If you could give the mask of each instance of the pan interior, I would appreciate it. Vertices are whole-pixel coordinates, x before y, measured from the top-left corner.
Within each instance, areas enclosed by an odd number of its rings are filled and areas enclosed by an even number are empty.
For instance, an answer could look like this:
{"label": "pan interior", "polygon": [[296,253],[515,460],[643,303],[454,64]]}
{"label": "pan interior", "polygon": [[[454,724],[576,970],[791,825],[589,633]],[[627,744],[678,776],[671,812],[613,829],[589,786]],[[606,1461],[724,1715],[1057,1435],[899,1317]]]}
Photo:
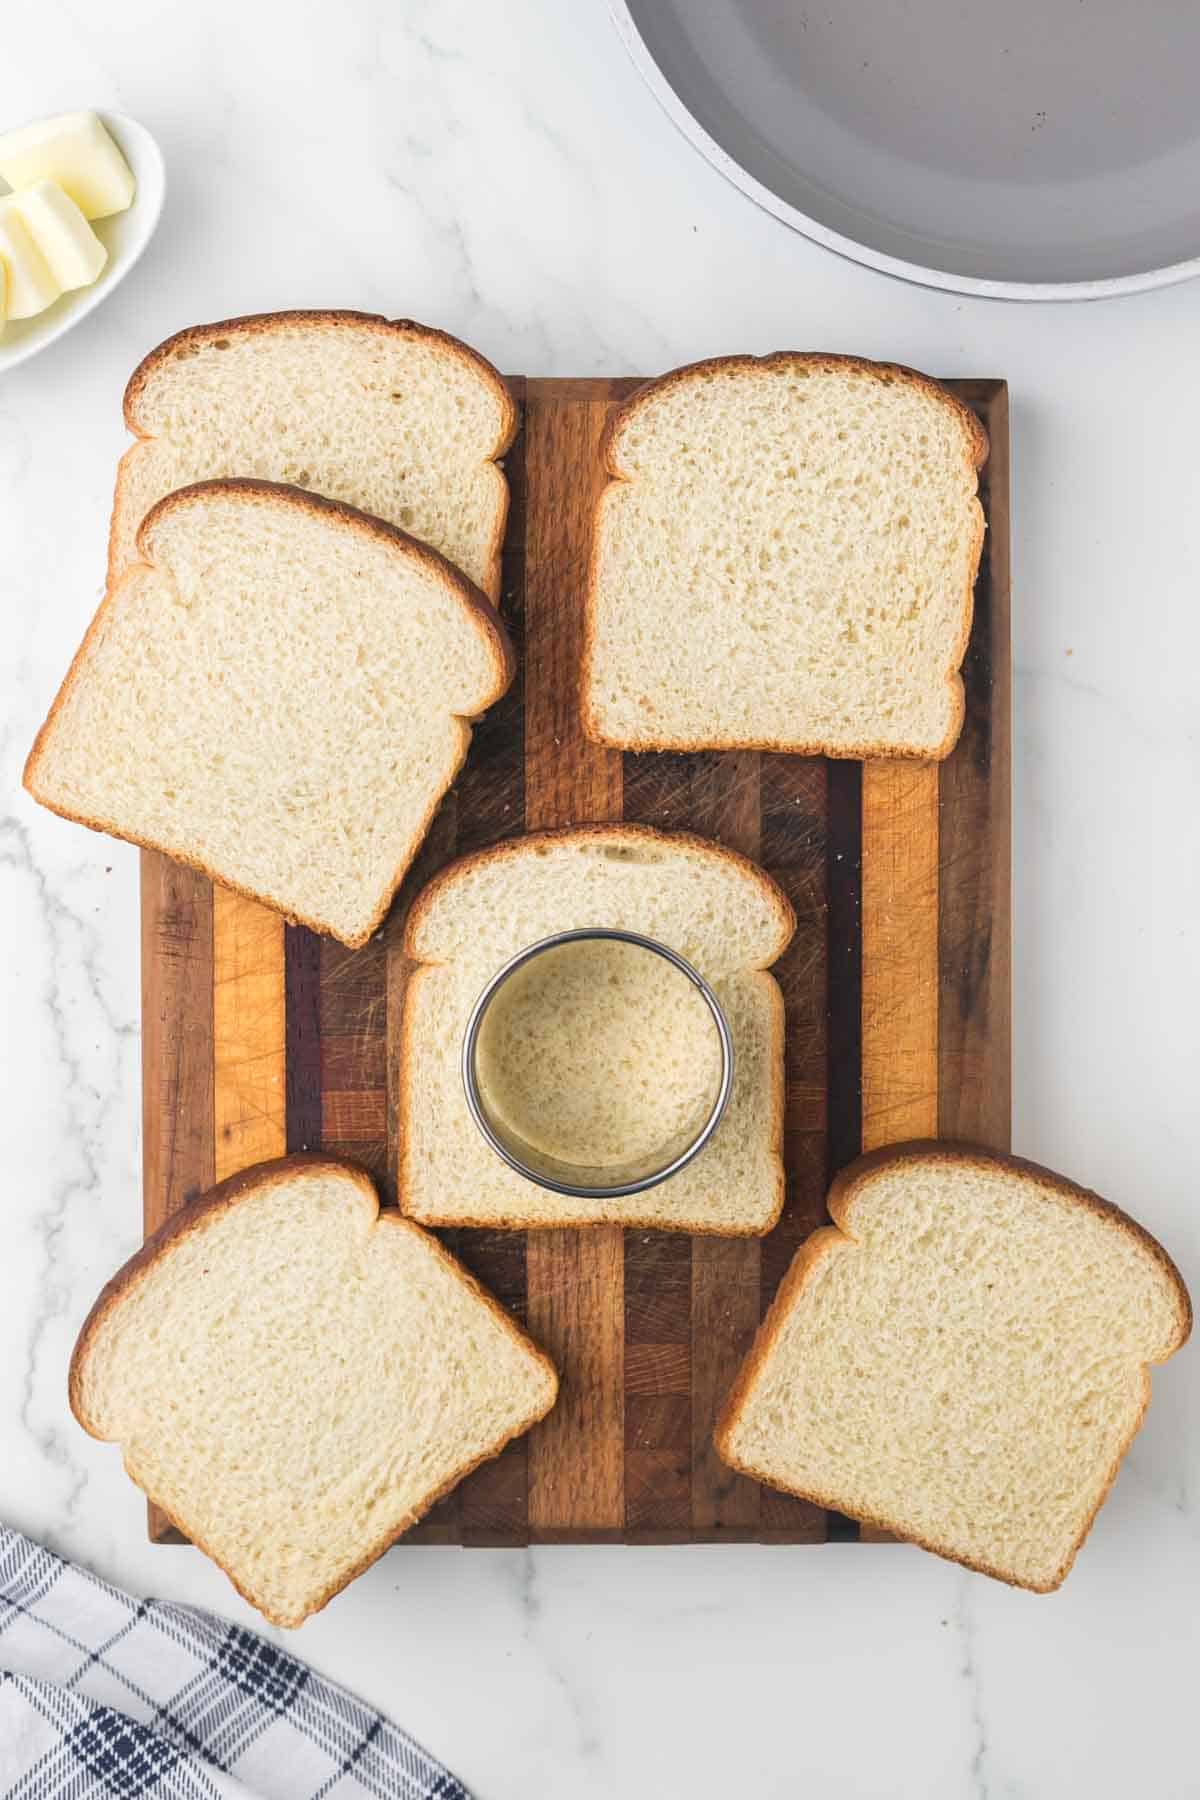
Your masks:
{"label": "pan interior", "polygon": [[733,161],[786,205],[865,249],[950,275],[1009,282],[1082,282],[1136,276],[1200,254],[1200,5],[1184,0],[854,0],[627,0],[631,18],[662,75],[692,117]]}

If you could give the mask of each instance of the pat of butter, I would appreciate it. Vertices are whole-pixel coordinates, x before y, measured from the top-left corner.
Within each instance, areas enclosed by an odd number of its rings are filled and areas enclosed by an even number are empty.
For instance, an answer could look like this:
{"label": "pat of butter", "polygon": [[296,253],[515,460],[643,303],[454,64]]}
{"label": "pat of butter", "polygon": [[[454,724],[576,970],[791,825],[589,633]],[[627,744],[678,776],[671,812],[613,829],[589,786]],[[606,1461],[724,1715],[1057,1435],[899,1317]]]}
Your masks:
{"label": "pat of butter", "polygon": [[43,181],[57,182],[77,205],[87,220],[98,219],[129,208],[135,195],[134,178],[124,157],[99,117],[91,111],[59,116],[0,135],[0,176],[15,191]]}
{"label": "pat of butter", "polygon": [[108,252],[77,205],[55,181],[42,181],[11,196],[5,205],[20,216],[60,289],[66,291],[89,285],[99,276],[107,260]]}
{"label": "pat of butter", "polygon": [[17,320],[34,316],[54,302],[62,291],[31,235],[23,219],[10,200],[0,201],[0,261],[4,263],[7,280],[7,312],[10,319]]}

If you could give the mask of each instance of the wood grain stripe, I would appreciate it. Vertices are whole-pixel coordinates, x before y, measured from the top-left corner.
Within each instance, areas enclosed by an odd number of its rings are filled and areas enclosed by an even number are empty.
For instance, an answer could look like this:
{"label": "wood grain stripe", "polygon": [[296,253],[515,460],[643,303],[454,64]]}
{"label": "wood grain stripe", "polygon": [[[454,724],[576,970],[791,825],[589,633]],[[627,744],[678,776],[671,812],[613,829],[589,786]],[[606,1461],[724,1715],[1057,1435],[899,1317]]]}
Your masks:
{"label": "wood grain stripe", "polygon": [[141,852],[141,874],[144,1226],[149,1235],[184,1205],[211,1186],[214,1179],[213,1078],[213,889],[205,877],[153,851]]}
{"label": "wood grain stripe", "polygon": [[318,1149],[322,1144],[320,1002],[321,938],[305,927],[290,925],[285,926],[286,1106],[286,1145],[289,1152]]}
{"label": "wood grain stripe", "polygon": [[938,1133],[938,1011],[939,989],[938,932],[938,764],[875,761],[864,765],[862,779],[862,975],[862,1146],[864,1150]]}
{"label": "wood grain stripe", "polygon": [[[603,481],[598,447],[610,404],[588,383],[587,396],[569,408],[554,402],[568,396],[574,384],[543,381],[526,404],[525,439],[528,488],[526,529],[525,820],[527,829],[620,819],[622,804],[621,754],[592,746],[583,738],[578,715],[578,680],[582,649],[583,602],[594,502]],[[623,1238],[619,1227],[530,1232],[526,1252],[529,1326],[560,1369],[560,1396],[554,1411],[528,1438],[529,1522],[533,1534],[620,1534],[625,1518],[623,1352]]]}
{"label": "wood grain stripe", "polygon": [[215,1177],[219,1181],[256,1162],[283,1155],[287,1146],[285,1094],[286,1044],[284,958],[284,921],[275,911],[219,885],[213,889],[213,1018]]}
{"label": "wood grain stripe", "polygon": [[[213,889],[205,877],[154,852],[142,851],[140,869],[143,1098],[143,1214],[145,1235],[152,1233],[185,1204],[212,1186],[215,1176],[213,1090]],[[148,1506],[148,1532],[152,1542],[184,1541],[154,1504]]]}
{"label": "wood grain stripe", "polygon": [[854,762],[830,761],[827,774],[828,809],[827,838],[828,974],[827,997],[828,1031],[828,1111],[827,1130],[829,1178],[860,1154],[862,1146],[862,992],[863,966],[861,924],[862,843],[862,766]]}
{"label": "wood grain stripe", "polygon": [[[386,1025],[373,1022],[370,1031],[356,1030],[340,1031],[331,1025],[323,1007],[321,1038],[322,1091],[373,1092],[387,1087],[387,1048]],[[379,986],[379,1014],[386,1021],[386,975],[377,971]]]}
{"label": "wood grain stripe", "polygon": [[328,1144],[333,1141],[371,1145],[382,1142],[386,1138],[387,1120],[387,1097],[385,1088],[374,1090],[350,1090],[324,1089],[321,1097],[322,1111],[321,1134],[322,1142]]}
{"label": "wood grain stripe", "polygon": [[317,1035],[320,1070],[320,1143],[325,1150],[363,1165],[377,1181],[385,1204],[390,1197],[387,1185],[387,952],[384,934],[380,931],[365,946],[353,951],[329,937],[322,937],[319,946],[318,1021]]}
{"label": "wood grain stripe", "polygon": [[[828,915],[828,1073],[827,1180],[862,1152],[862,1006],[863,958],[861,927],[862,875],[862,764],[831,759],[827,775],[828,806],[827,873]],[[831,1511],[825,1516],[829,1541],[854,1541],[859,1535],[858,1522]]]}

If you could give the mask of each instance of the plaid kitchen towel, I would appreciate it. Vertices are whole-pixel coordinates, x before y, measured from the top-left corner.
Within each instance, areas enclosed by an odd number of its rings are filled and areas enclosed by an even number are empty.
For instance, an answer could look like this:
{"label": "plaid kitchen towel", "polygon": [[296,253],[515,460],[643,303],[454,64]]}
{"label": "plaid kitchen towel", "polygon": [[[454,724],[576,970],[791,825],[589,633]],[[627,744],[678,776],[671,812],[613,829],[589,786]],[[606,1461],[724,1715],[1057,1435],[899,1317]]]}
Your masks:
{"label": "plaid kitchen towel", "polygon": [[87,1800],[94,1795],[129,1800],[366,1800],[470,1800],[459,1781],[388,1720],[277,1646],[201,1610],[162,1601],[139,1601],[0,1525],[0,1793],[8,1800]]}

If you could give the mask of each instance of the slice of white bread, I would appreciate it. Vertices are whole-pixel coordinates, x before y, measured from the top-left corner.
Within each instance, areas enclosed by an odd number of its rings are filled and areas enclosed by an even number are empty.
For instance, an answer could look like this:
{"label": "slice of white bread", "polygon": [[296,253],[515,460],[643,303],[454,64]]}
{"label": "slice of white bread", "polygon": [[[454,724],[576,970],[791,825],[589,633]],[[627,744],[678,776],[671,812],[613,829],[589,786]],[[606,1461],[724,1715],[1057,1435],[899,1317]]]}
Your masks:
{"label": "slice of white bread", "polygon": [[499,594],[501,548],[508,502],[507,485],[497,464],[517,430],[517,411],[502,378],[484,358],[451,336],[419,324],[346,311],[298,311],[239,318],[182,330],[150,352],[134,373],[125,391],[125,421],[140,440],[127,451],[119,467],[109,546],[109,584],[136,558],[136,531],[152,505],[169,492],[199,480],[227,476],[258,477],[306,488],[384,519],[438,549],[495,601]]}
{"label": "slice of white bread", "polygon": [[311,494],[268,483],[231,480],[196,485],[169,496],[148,515],[137,539],[142,557],[107,593],[25,765],[25,784],[34,798],[66,817],[162,851],[354,947],[366,941],[384,913],[470,743],[470,720],[500,696],[515,667],[506,633],[488,600],[437,553],[382,522]]}
{"label": "slice of white bread", "polygon": [[1040,1593],[1062,1583],[1139,1426],[1151,1393],[1148,1365],[1168,1358],[1185,1341],[1191,1326],[1190,1300],[1178,1271],[1156,1241],[1115,1206],[1035,1164],[965,1146],[917,1143],[864,1156],[835,1181],[828,1203],[836,1227],[819,1229],[801,1248],[781,1286],[718,1424],[715,1441],[722,1458],[747,1475],[875,1524],[980,1571]]}
{"label": "slice of white bread", "polygon": [[845,357],[781,353],[766,358],[730,357],[684,367],[642,388],[613,416],[604,445],[610,482],[597,502],[581,695],[585,730],[597,741],[630,749],[766,748],[842,757],[944,757],[957,741],[965,707],[959,667],[967,645],[984,526],[976,475],[987,454],[987,436],[968,407],[933,380],[907,369]]}
{"label": "slice of white bread", "polygon": [[[790,904],[775,883],[749,860],[703,839],[626,825],[596,825],[514,839],[450,865],[418,897],[408,922],[404,948],[418,966],[407,981],[401,1028],[399,1199],[403,1210],[428,1223],[518,1228],[613,1223],[727,1235],[765,1234],[777,1220],[783,1199],[783,1001],[778,985],[765,970],[784,951],[796,924]],[[678,1175],[644,1193],[601,1202],[558,1195],[524,1179],[504,1164],[480,1134],[467,1108],[460,1068],[461,1047],[470,1009],[491,977],[516,952],[558,931],[599,926],[631,930],[664,943],[685,957],[710,982],[728,1019],[735,1051],[734,1085],[726,1111],[709,1145]],[[615,1092],[629,1082],[669,1082],[676,1072],[672,1044],[665,1040],[658,1062],[613,1060],[610,1077]],[[676,1122],[671,1095],[664,1092],[665,1130]]]}
{"label": "slice of white bread", "polygon": [[276,1625],[296,1626],[359,1574],[461,1478],[550,1411],[557,1393],[556,1371],[507,1314],[434,1238],[379,1204],[367,1174],[328,1157],[305,1154],[259,1165],[229,1179],[183,1209],[106,1285],[81,1330],[70,1365],[69,1400],[79,1422],[92,1436],[120,1443],[127,1471],[186,1535],[220,1565],[246,1599]]}

